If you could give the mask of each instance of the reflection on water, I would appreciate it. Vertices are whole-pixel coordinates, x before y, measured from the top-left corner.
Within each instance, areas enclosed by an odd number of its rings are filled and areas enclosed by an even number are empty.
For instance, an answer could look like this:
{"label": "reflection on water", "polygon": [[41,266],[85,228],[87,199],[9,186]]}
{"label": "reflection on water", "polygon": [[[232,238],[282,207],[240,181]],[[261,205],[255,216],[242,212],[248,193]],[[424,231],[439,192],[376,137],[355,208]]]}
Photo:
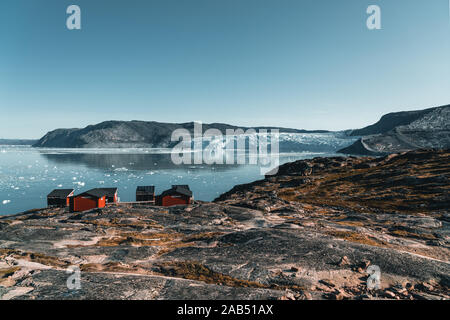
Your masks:
{"label": "reflection on water", "polygon": [[[121,201],[134,201],[136,186],[141,185],[155,185],[157,194],[175,184],[189,184],[194,193],[195,199],[210,201],[238,184],[246,183],[262,178],[259,165],[174,165],[171,160],[170,154],[163,150],[144,150],[140,149],[116,150],[87,150],[35,149],[30,147],[6,146],[0,146],[0,214],[10,214],[46,206],[46,196],[53,188],[74,188],[76,193],[95,187],[118,187]],[[332,154],[302,153],[285,155],[280,157],[280,163],[318,156],[330,155]]]}
{"label": "reflection on water", "polygon": [[[210,166],[204,164],[200,165],[187,164],[175,165],[171,160],[171,155],[167,153],[152,154],[148,153],[132,154],[128,153],[112,154],[77,153],[73,154],[69,153],[63,153],[59,154],[55,153],[42,153],[40,154],[50,162],[57,164],[71,164],[84,165],[89,168],[98,169],[108,169],[112,168],[132,170],[166,170],[181,169],[186,170],[190,169],[203,170],[211,170]],[[214,165],[215,169],[226,170],[232,170],[238,165]]]}

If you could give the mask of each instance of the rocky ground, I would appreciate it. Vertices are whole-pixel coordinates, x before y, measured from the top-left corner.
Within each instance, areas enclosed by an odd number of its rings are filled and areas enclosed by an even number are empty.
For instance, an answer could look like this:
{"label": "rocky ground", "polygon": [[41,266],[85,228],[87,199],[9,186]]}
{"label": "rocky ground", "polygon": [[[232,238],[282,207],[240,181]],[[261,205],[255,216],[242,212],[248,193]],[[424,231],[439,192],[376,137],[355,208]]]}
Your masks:
{"label": "rocky ground", "polygon": [[[450,151],[417,151],[380,158],[363,158],[345,157],[299,161],[281,166],[277,175],[246,185],[238,186],[212,203],[198,202],[192,205],[166,208],[135,204],[121,204],[81,213],[72,214],[63,209],[46,209],[0,218],[0,297],[6,299],[448,299],[450,279],[449,257]],[[374,265],[380,267],[380,289],[367,288],[368,273]],[[68,289],[67,280],[73,275],[66,270],[74,266],[80,269],[81,289]]]}

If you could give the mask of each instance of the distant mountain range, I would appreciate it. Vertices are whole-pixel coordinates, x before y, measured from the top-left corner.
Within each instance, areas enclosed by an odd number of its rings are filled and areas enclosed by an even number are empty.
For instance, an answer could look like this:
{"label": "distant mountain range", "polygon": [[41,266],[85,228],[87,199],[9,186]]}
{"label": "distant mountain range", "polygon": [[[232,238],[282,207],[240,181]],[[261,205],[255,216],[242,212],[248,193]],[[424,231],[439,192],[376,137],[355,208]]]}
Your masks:
{"label": "distant mountain range", "polygon": [[[48,133],[33,145],[35,147],[71,148],[164,148],[173,146],[177,142],[171,142],[171,136],[173,131],[177,129],[186,129],[193,134],[194,126],[194,122],[180,123],[182,124],[139,121],[107,121],[95,125],[91,125],[81,129],[58,129]],[[256,127],[248,128],[219,123],[213,123],[211,124],[202,124],[203,131],[210,129],[218,129],[224,134],[227,129],[236,129],[240,128],[244,130],[251,129],[259,130],[262,129],[277,129],[281,132],[288,133],[324,133],[329,131],[324,130],[310,131],[286,128],[270,127]]]}
{"label": "distant mountain range", "polygon": [[370,126],[360,129],[351,131],[350,135],[363,137],[350,146],[339,150],[340,153],[350,154],[373,155],[378,155],[402,152],[418,149],[427,148],[443,149],[450,148],[450,105],[415,111],[408,111],[392,113],[385,115],[376,123]]}
{"label": "distant mountain range", "polygon": [[37,143],[38,140],[24,139],[0,139],[0,145],[32,145],[36,143]]}
{"label": "distant mountain range", "polygon": [[[373,155],[381,155],[425,148],[434,148],[441,149],[450,148],[450,105],[421,110],[397,112],[386,114],[376,123],[361,129],[344,131],[349,137],[362,137],[349,146],[337,152],[348,154]],[[91,125],[81,129],[57,129],[48,133],[32,145],[36,147],[67,148],[170,148],[177,143],[171,141],[172,132],[177,129],[187,129],[192,135],[194,128],[194,122],[182,123],[165,123],[150,121],[106,121],[98,124]],[[264,129],[277,129],[282,133],[326,133],[330,131],[318,130],[313,131],[275,127],[241,127],[220,123],[202,124],[203,131],[210,129],[219,129],[224,135],[227,129],[253,129],[257,130]]]}

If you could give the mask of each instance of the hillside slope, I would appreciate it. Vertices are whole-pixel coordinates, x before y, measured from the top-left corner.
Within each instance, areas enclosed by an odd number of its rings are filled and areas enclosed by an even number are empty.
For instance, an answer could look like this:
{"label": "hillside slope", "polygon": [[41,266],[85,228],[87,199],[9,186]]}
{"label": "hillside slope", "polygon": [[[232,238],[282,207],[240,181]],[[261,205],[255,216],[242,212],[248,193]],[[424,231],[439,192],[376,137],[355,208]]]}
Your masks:
{"label": "hillside slope", "polygon": [[363,135],[363,137],[352,145],[346,148],[339,150],[340,153],[370,155],[396,153],[423,148],[434,148],[439,149],[446,148],[450,148],[450,105],[434,108],[419,111],[415,111],[395,113],[383,116],[381,120],[374,125],[358,130],[354,130],[350,135]]}

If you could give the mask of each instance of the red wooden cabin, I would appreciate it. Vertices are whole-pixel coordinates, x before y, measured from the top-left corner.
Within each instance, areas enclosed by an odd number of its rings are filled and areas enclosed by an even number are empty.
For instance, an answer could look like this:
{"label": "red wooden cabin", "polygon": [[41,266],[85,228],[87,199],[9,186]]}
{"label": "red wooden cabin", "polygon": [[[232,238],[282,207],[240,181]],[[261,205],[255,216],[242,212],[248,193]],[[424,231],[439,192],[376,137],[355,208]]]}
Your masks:
{"label": "red wooden cabin", "polygon": [[171,189],[165,191],[157,197],[157,205],[163,206],[186,205],[192,203],[193,199],[193,195],[191,190],[190,190],[188,185],[173,185]]}
{"label": "red wooden cabin", "polygon": [[106,196],[107,198],[106,192],[99,189],[92,189],[76,196],[70,198],[70,212],[77,212],[89,210],[96,208],[101,208],[105,207],[106,203]]}

